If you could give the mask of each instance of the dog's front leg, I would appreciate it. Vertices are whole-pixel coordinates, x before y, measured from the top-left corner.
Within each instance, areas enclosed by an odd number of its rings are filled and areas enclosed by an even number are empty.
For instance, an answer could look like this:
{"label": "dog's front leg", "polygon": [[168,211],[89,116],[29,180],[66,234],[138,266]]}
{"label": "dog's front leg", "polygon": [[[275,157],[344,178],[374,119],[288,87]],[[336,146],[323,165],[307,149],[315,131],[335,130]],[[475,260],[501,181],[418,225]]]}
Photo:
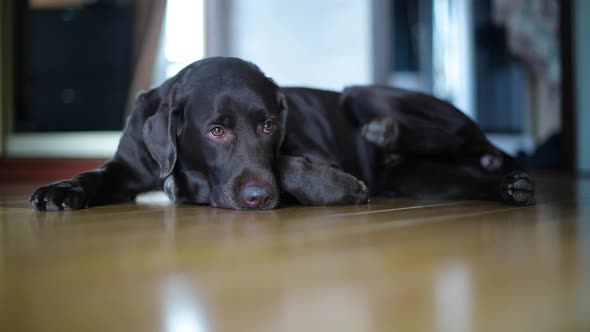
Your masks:
{"label": "dog's front leg", "polygon": [[279,182],[282,190],[292,196],[300,203],[306,205],[333,205],[364,204],[368,202],[368,197],[369,193],[365,184],[354,176],[336,169],[327,165],[323,165],[313,164],[304,157],[292,156],[281,156],[279,159]]}
{"label": "dog's front leg", "polygon": [[152,189],[156,184],[153,177],[149,174],[141,174],[146,170],[133,168],[121,161],[115,159],[108,162],[98,169],[82,173],[70,179],[52,183],[39,188],[29,197],[29,202],[34,209],[44,211],[74,210],[99,205],[133,200],[138,193]]}

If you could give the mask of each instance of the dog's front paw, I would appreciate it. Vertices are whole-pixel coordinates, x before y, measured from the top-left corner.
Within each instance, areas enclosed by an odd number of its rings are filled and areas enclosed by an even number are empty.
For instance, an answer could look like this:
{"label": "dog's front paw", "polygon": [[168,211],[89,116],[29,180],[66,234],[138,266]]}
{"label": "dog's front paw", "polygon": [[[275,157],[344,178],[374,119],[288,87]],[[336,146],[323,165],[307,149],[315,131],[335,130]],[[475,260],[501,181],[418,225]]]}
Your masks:
{"label": "dog's front paw", "polygon": [[369,197],[369,191],[367,187],[364,182],[359,180],[357,188],[354,191],[354,200],[353,204],[364,204],[368,203]]}
{"label": "dog's front paw", "polygon": [[368,141],[376,145],[381,148],[389,150],[395,150],[400,134],[400,125],[398,121],[392,117],[384,117],[372,121],[364,125],[361,132],[362,136]]}
{"label": "dog's front paw", "polygon": [[163,189],[164,192],[170,200],[170,201],[174,203],[178,203],[178,195],[179,191],[174,178],[173,176],[169,176],[164,182]]}
{"label": "dog's front paw", "polygon": [[525,206],[535,204],[534,193],[534,183],[527,173],[519,171],[516,171],[504,177],[501,186],[501,196],[503,201],[510,204]]}
{"label": "dog's front paw", "polygon": [[50,211],[73,210],[79,209],[87,207],[87,193],[77,180],[67,180],[53,183],[39,188],[30,196],[29,201],[30,205],[36,210],[43,211]]}

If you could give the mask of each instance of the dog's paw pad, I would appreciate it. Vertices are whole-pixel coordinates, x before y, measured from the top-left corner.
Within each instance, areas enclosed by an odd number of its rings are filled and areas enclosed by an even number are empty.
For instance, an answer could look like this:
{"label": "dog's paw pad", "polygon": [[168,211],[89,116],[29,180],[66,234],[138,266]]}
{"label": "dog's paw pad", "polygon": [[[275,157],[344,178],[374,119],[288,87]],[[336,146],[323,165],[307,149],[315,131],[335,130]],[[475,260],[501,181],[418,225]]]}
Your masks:
{"label": "dog's paw pad", "polygon": [[523,172],[514,172],[506,176],[505,176],[502,183],[501,194],[503,201],[510,204],[527,206],[526,205],[535,205],[534,192],[534,183],[527,173]]}
{"label": "dog's paw pad", "polygon": [[514,190],[533,191],[533,187],[529,179],[527,178],[519,178],[521,179],[517,179],[512,183],[508,184],[508,188],[512,190]]}
{"label": "dog's paw pad", "polygon": [[380,119],[374,120],[364,125],[361,132],[363,137],[368,141],[382,148],[393,149],[395,148],[400,134],[399,125],[398,121],[390,117],[386,117]]}
{"label": "dog's paw pad", "polygon": [[482,167],[483,168],[487,171],[489,172],[493,172],[499,170],[503,165],[503,158],[500,156],[492,154],[484,154],[480,159],[480,163]]}

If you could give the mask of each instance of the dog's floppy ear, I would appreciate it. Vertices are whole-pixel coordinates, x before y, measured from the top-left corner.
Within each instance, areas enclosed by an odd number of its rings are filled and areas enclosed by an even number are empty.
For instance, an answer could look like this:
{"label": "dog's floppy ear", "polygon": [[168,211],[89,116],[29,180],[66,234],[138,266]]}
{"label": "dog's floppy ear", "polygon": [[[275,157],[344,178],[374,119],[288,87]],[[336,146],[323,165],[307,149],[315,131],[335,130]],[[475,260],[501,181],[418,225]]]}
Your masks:
{"label": "dog's floppy ear", "polygon": [[160,166],[160,177],[164,178],[170,175],[174,168],[177,158],[177,144],[176,140],[181,131],[183,110],[176,100],[175,94],[176,86],[173,86],[168,96],[161,101],[156,112],[146,120],[143,130],[143,135],[144,141],[150,153]]}
{"label": "dog's floppy ear", "polygon": [[279,117],[278,119],[279,123],[279,127],[281,128],[280,132],[279,143],[278,145],[279,149],[282,144],[286,134],[286,125],[288,113],[288,107],[287,100],[285,96],[282,92],[278,92],[278,97]]}

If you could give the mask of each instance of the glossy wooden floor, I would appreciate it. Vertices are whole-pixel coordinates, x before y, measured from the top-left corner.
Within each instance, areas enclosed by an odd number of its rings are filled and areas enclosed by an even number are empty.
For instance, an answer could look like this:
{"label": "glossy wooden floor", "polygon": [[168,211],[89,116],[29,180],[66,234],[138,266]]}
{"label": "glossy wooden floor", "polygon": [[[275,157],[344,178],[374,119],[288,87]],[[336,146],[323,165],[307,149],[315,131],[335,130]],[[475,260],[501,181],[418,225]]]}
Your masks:
{"label": "glossy wooden floor", "polygon": [[393,200],[376,199],[368,206],[340,207],[293,207],[263,212],[236,212],[205,207],[175,206],[144,196],[143,202],[95,208],[76,212],[50,213],[31,212],[24,200],[34,185],[0,185],[0,331],[167,331],[171,332],[262,331],[450,331],[590,331],[590,180],[543,174],[537,179],[539,188],[538,205],[531,207],[512,207],[492,202],[419,202],[405,199]]}

